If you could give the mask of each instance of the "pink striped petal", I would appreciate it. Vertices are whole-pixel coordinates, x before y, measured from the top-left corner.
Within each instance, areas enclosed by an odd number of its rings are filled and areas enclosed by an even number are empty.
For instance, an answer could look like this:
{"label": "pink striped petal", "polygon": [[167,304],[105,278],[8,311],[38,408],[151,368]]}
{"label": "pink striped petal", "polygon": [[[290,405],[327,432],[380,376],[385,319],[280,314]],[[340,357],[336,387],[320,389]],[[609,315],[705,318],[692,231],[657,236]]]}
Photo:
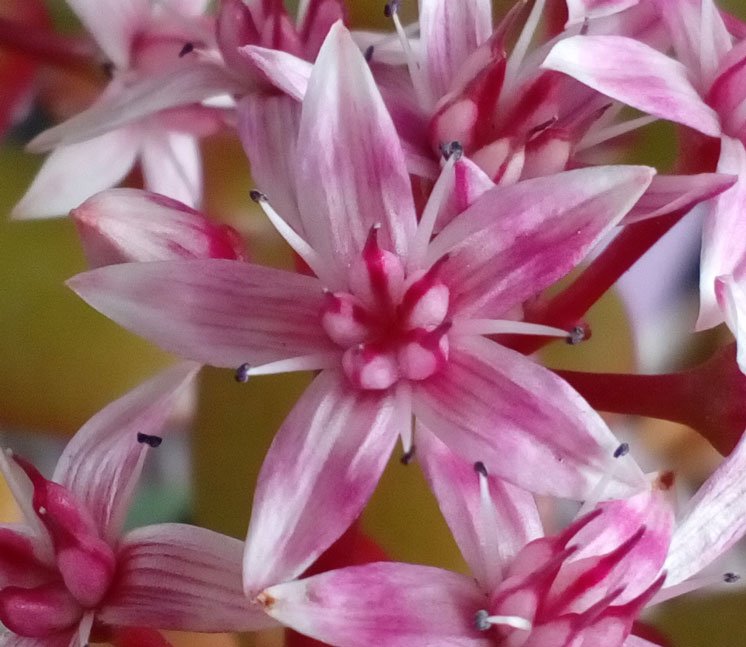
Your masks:
{"label": "pink striped petal", "polygon": [[734,185],[737,179],[735,175],[720,173],[703,173],[694,175],[658,175],[654,177],[650,186],[622,221],[624,225],[639,221],[664,215],[678,211],[687,211],[700,203],[710,199],[727,190]]}
{"label": "pink striped petal", "polygon": [[492,32],[492,11],[491,0],[462,0],[456,3],[449,0],[421,0],[420,5],[419,18],[421,45],[423,52],[424,63],[429,81],[432,97],[442,97],[451,89],[459,70],[468,57],[481,45],[488,40]]}
{"label": "pink striped petal", "polygon": [[709,89],[707,96],[708,103],[717,110],[723,122],[723,129],[732,136],[743,140],[746,136],[746,41],[741,41],[731,49],[722,61],[718,76]]}
{"label": "pink striped petal", "polygon": [[412,422],[407,393],[360,391],[351,387],[340,372],[329,370],[318,376],[293,409],[276,436],[264,462],[256,489],[244,560],[244,587],[251,596],[269,585],[297,577],[327,548],[340,536],[360,513],[375,487],[386,464],[397,437]]}
{"label": "pink striped petal", "polygon": [[639,41],[621,36],[574,36],[560,41],[552,49],[542,65],[545,68],[563,72],[603,94],[650,114],[688,126],[714,138],[720,135],[721,129],[717,114],[706,104],[688,79],[687,70],[682,64]]}
{"label": "pink striped petal", "polygon": [[190,362],[185,362],[176,365],[144,383],[109,405],[91,418],[69,442],[58,462],[52,479],[67,488],[90,514],[101,536],[112,542],[118,537],[148,448],[147,443],[142,442],[142,434],[149,438],[161,438],[165,430],[165,423],[191,383],[200,366]]}
{"label": "pink striped petal", "polygon": [[157,133],[150,131],[143,140],[141,163],[146,188],[155,193],[159,193],[192,207],[201,205],[203,188],[201,155],[197,138],[190,134],[177,132],[170,132],[165,129]]}
{"label": "pink striped petal", "polygon": [[305,60],[283,51],[256,46],[247,46],[239,49],[239,53],[254,66],[260,70],[273,85],[297,101],[302,101],[306,93],[313,65]]}
{"label": "pink striped petal", "polygon": [[133,530],[122,539],[117,555],[118,567],[117,576],[97,616],[97,621],[115,626],[133,626],[156,629],[207,632],[253,631],[276,624],[243,596],[240,573],[243,542],[206,529],[180,524],[161,524]]}
{"label": "pink striped petal", "polygon": [[192,104],[219,95],[242,91],[243,85],[222,68],[212,63],[201,62],[141,79],[115,92],[110,92],[86,110],[72,118],[42,133],[29,143],[28,149],[35,152],[44,152],[60,145],[84,141],[170,108]]}
{"label": "pink striped petal", "polygon": [[720,61],[732,47],[732,41],[714,0],[655,0],[659,14],[667,27],[677,57],[688,68],[690,75],[702,89],[706,89],[712,79]]}
{"label": "pink striped petal", "polygon": [[320,325],[319,316],[324,296],[319,283],[315,278],[236,261],[216,259],[210,260],[137,263],[103,267],[77,276],[68,281],[68,286],[92,306],[124,327],[148,339],[169,352],[215,366],[236,368],[246,362],[255,365],[306,355],[338,351]]}
{"label": "pink striped petal", "polygon": [[718,306],[715,291],[715,281],[718,276],[731,274],[734,270],[746,257],[746,238],[743,234],[744,220],[744,213],[746,209],[746,176],[746,149],[743,142],[723,135],[721,139],[721,150],[717,170],[721,173],[729,173],[741,178],[732,188],[721,194],[711,203],[703,225],[701,262],[700,267],[700,311],[696,327],[698,331],[717,325],[723,321],[723,315]]}
{"label": "pink striped petal", "polygon": [[716,292],[718,303],[724,315],[725,321],[737,340],[737,362],[742,372],[746,375],[746,279],[742,276],[737,280],[735,276],[729,275],[716,279]]}
{"label": "pink striped petal", "polygon": [[464,157],[454,164],[454,183],[453,190],[438,216],[436,230],[441,229],[469,207],[480,197],[495,185],[491,178],[478,166],[470,159]]}
{"label": "pink striped petal", "polygon": [[691,500],[674,533],[668,557],[664,567],[668,572],[665,587],[673,586],[696,574],[722,555],[746,534],[746,436],[744,436],[732,452],[721,465],[707,480]]}
{"label": "pink striped petal", "polygon": [[301,214],[309,243],[327,260],[343,271],[357,258],[373,225],[381,223],[379,239],[384,248],[404,256],[416,228],[416,217],[404,155],[395,129],[366,62],[346,29],[338,22],[331,30],[318,56],[303,105],[298,146],[297,190],[300,197]]}
{"label": "pink striped petal", "polygon": [[341,21],[346,23],[347,14],[346,3],[342,0],[310,0],[307,4],[305,14],[299,17],[299,32],[304,45],[304,54],[308,60],[315,60],[329,31],[336,22]]}
{"label": "pink striped petal", "polygon": [[431,243],[428,252],[430,263],[448,253],[450,258],[443,266],[441,278],[450,287],[451,313],[455,318],[478,317],[499,318],[511,308],[536,294],[576,266],[603,235],[607,233],[637,201],[651,182],[654,171],[646,167],[612,166],[575,170],[528,180],[509,186],[498,186],[486,192],[468,209],[450,223]]}
{"label": "pink striped petal", "polygon": [[64,215],[93,194],[116,185],[125,177],[135,163],[141,142],[139,134],[131,129],[118,129],[84,142],[59,147],[49,155],[26,193],[13,210],[12,216],[16,218],[44,218]]}
{"label": "pink striped petal", "polygon": [[607,496],[626,495],[646,487],[646,481],[636,464],[631,460],[618,463],[612,457],[619,444],[602,420],[588,404],[560,378],[522,355],[481,337],[452,338],[448,366],[414,390],[414,412],[448,447],[471,462],[482,461],[489,472],[532,492],[584,500],[604,476],[610,479]]}
{"label": "pink striped petal", "polygon": [[301,109],[300,104],[290,97],[252,93],[240,100],[237,109],[239,135],[250,164],[252,177],[257,186],[267,197],[271,205],[292,228],[305,237],[300,217],[295,186],[295,173],[297,161],[296,148]]}
{"label": "pink striped petal", "polygon": [[115,66],[122,68],[128,67],[130,60],[130,53],[136,36],[146,25],[151,13],[151,3],[147,0],[100,0],[96,3],[89,0],[68,0],[68,4],[95,39],[101,48]]}
{"label": "pink striped petal", "polygon": [[396,563],[374,563],[329,572],[296,582],[275,586],[265,591],[261,597],[266,612],[287,626],[323,642],[340,647],[370,647],[374,645],[389,647],[409,647],[416,645],[431,647],[488,647],[494,643],[474,628],[475,613],[486,606],[486,597],[469,577],[425,566]]}
{"label": "pink striped petal", "polygon": [[70,213],[76,224],[90,266],[95,267],[133,261],[147,262],[163,260],[223,258],[241,260],[245,257],[244,245],[238,233],[230,227],[213,222],[205,216],[181,203],[161,195],[137,189],[113,189],[96,194]]}
{"label": "pink striped petal", "polygon": [[491,475],[486,476],[487,494],[483,493],[480,476],[474,465],[452,451],[420,423],[416,433],[416,446],[417,456],[452,533],[473,575],[486,591],[494,590],[505,568],[528,542],[543,536],[543,529],[534,498],[527,492]]}

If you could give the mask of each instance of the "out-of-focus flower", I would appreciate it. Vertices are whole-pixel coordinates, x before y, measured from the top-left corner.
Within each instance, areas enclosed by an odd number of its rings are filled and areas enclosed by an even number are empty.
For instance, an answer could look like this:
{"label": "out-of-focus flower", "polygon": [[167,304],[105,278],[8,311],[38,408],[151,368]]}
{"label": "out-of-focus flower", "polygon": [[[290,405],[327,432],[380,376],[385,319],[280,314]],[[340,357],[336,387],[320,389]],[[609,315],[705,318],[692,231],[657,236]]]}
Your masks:
{"label": "out-of-focus flower", "polygon": [[[658,9],[679,60],[675,60],[639,41],[623,36],[575,36],[557,43],[544,63],[544,67],[563,72],[608,96],[655,116],[679,123],[712,137],[720,137],[720,155],[716,171],[741,177],[746,171],[746,122],[744,118],[746,54],[746,43],[734,44],[724,21],[712,0],[646,0]],[[714,293],[716,277],[731,274],[746,256],[746,248],[742,234],[746,187],[742,180],[710,203],[703,231],[700,283],[700,313],[696,328],[704,330],[725,320]]]}
{"label": "out-of-focus flower", "polygon": [[[316,275],[309,277],[245,263],[218,260],[131,264],[101,268],[72,279],[69,285],[99,311],[172,352],[217,366],[240,367],[236,377],[300,370],[322,370],[281,427],[264,463],[257,488],[245,562],[246,587],[250,592],[298,575],[356,518],[377,482],[398,435],[407,454],[412,449],[412,413],[471,461],[487,456],[498,474],[536,491],[583,498],[608,469],[618,442],[591,408],[551,372],[485,337],[502,331],[567,337],[566,331],[502,320],[512,309],[569,271],[636,201],[649,184],[654,171],[644,167],[603,167],[575,171],[489,190],[430,241],[435,219],[452,192],[469,196],[471,175],[456,172],[460,151],[455,144],[418,224],[402,147],[367,65],[344,26],[335,25],[320,53],[303,104],[297,153],[298,222],[283,222],[262,194],[254,194],[276,227]],[[629,493],[643,484],[641,472],[629,464],[612,479],[615,493]]]}
{"label": "out-of-focus flower", "polygon": [[24,515],[25,524],[4,524],[0,529],[0,621],[13,635],[3,637],[2,644],[16,647],[79,646],[108,637],[113,629],[124,626],[199,631],[238,631],[264,627],[267,620],[249,606],[242,594],[240,572],[242,542],[204,529],[178,524],[164,524],[141,528],[122,535],[125,516],[149,447],[158,447],[167,418],[199,367],[191,362],[175,366],[137,388],[99,412],[71,440],[60,459],[51,480],[47,480],[29,462],[12,454],[0,454],[0,467]]}
{"label": "out-of-focus flower", "polygon": [[689,580],[736,542],[745,532],[743,488],[746,444],[741,444],[691,501],[689,510],[676,526],[667,491],[673,482],[670,473],[659,476],[648,490],[628,499],[601,503],[557,535],[544,538],[537,509],[531,496],[489,475],[481,462],[471,467],[431,435],[423,433],[423,440],[432,444],[424,466],[443,513],[475,579],[426,566],[384,563],[341,569],[269,588],[258,597],[270,615],[299,631],[335,646],[355,647],[376,644],[389,647],[417,644],[486,647],[497,644],[518,647],[565,647],[569,645],[616,647],[640,647],[654,644],[630,634],[635,620],[644,607],[718,581],[737,581],[735,573]]}

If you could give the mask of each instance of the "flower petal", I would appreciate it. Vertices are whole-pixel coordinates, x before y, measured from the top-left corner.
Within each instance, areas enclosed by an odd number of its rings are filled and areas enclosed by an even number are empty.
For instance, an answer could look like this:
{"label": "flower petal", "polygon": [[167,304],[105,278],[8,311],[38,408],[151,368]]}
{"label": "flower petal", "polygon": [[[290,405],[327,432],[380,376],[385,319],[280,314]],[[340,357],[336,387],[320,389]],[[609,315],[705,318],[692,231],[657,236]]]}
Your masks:
{"label": "flower petal", "polygon": [[640,0],[567,0],[568,16],[567,26],[582,22],[587,19],[593,19],[608,16],[625,10],[637,4]]}
{"label": "flower petal", "polygon": [[96,3],[89,0],[68,0],[68,4],[95,39],[101,48],[115,66],[122,68],[128,67],[130,60],[130,53],[136,36],[145,27],[151,12],[151,3],[147,0],[102,0]]}
{"label": "flower petal", "polygon": [[264,74],[271,83],[297,101],[302,101],[306,93],[313,65],[302,59],[286,52],[252,45],[241,48],[237,51]]}
{"label": "flower petal", "polygon": [[146,188],[155,193],[159,193],[192,207],[198,207],[202,200],[202,166],[200,149],[196,138],[190,134],[166,131],[165,129],[159,133],[149,132],[143,142],[141,162]]}
{"label": "flower petal", "polygon": [[86,110],[66,121],[42,133],[29,143],[27,149],[36,152],[43,152],[64,144],[70,144],[87,140],[166,109],[196,103],[215,96],[242,91],[242,84],[217,65],[203,62],[170,70],[158,75],[148,76],[116,91],[110,92]]}
{"label": "flower petal", "polygon": [[265,591],[261,596],[266,612],[287,626],[323,642],[340,647],[369,647],[374,644],[389,647],[409,647],[413,645],[426,645],[430,647],[487,647],[493,643],[474,628],[474,615],[486,606],[487,599],[470,578],[458,574],[425,566],[383,562],[336,570],[299,581],[275,586]]}
{"label": "flower petal", "polygon": [[300,217],[295,186],[295,176],[297,160],[296,149],[301,108],[299,103],[290,97],[252,93],[243,98],[237,106],[239,136],[250,163],[252,177],[260,189],[267,197],[272,206],[292,228],[305,239],[305,235]]}
{"label": "flower petal", "polygon": [[716,326],[723,321],[723,315],[718,306],[715,291],[715,280],[718,276],[731,274],[739,263],[746,259],[746,238],[743,234],[743,216],[746,205],[746,151],[743,142],[723,135],[721,139],[721,150],[717,168],[718,172],[736,175],[740,179],[732,188],[721,194],[711,203],[703,225],[700,273],[700,311],[696,326],[697,331]]}
{"label": "flower petal", "polygon": [[398,435],[411,420],[408,392],[367,392],[353,389],[341,373],[329,369],[318,376],[293,409],[276,436],[263,464],[256,489],[244,560],[244,586],[249,595],[255,595],[267,586],[297,577],[327,548],[340,536],[360,513],[380,478]]}
{"label": "flower petal", "polygon": [[[418,424],[416,435],[417,456],[452,533],[473,574],[484,590],[494,590],[505,567],[528,542],[543,536],[543,529],[534,498],[527,492],[491,475],[481,477],[474,465],[452,451],[422,425]],[[482,479],[486,479],[487,493],[483,492]]]}
{"label": "flower petal", "polygon": [[121,325],[175,354],[211,365],[236,368],[246,362],[255,365],[311,354],[337,351],[318,322],[323,300],[321,286],[315,278],[236,261],[215,259],[211,260],[135,263],[104,267],[78,275],[68,281],[68,286],[95,308]]}
{"label": "flower petal", "polygon": [[199,365],[185,361],[172,367],[137,387],[96,414],[80,429],[67,445],[55,469],[53,480],[67,488],[87,510],[103,538],[114,541],[119,535],[135,485],[139,476],[148,446],[140,440],[141,434],[160,438],[166,430],[165,424],[199,369]]}
{"label": "flower petal", "polygon": [[330,262],[336,263],[341,271],[357,258],[373,225],[381,223],[380,242],[385,248],[404,256],[417,225],[410,182],[399,138],[366,62],[346,29],[338,22],[331,30],[319,54],[303,104],[298,145],[298,190],[302,220],[311,246]]}
{"label": "flower petal", "polygon": [[206,529],[180,524],[161,524],[138,529],[126,535],[119,546],[117,576],[97,617],[100,622],[116,626],[135,626],[148,628],[206,632],[254,631],[276,624],[245,598],[242,591],[240,573],[242,542]]}
{"label": "flower petal", "polygon": [[18,636],[14,634],[4,634],[0,635],[0,647],[69,647],[73,634],[68,632],[64,632],[55,636],[40,638],[35,638]]}
{"label": "flower petal", "polygon": [[486,192],[468,209],[450,223],[431,243],[428,252],[430,264],[448,252],[450,258],[444,263],[441,278],[451,290],[451,314],[456,318],[500,318],[511,308],[536,294],[576,266],[599,240],[635,203],[651,182],[654,171],[646,167],[611,166],[574,170],[525,181],[509,186],[498,186]]}
{"label": "flower petal", "polygon": [[626,495],[646,487],[646,482],[635,462],[614,463],[613,455],[620,444],[592,408],[560,378],[520,354],[482,337],[460,337],[452,340],[447,367],[414,390],[414,412],[448,447],[472,462],[481,461],[489,472],[532,492],[584,500],[604,477],[610,479],[607,496]]}
{"label": "flower petal", "polygon": [[147,262],[163,260],[222,258],[243,260],[245,253],[243,243],[238,233],[230,227],[216,223],[185,205],[162,195],[134,189],[123,188],[104,191],[95,195],[70,213],[76,224],[90,266],[95,267],[133,261]]}
{"label": "flower petal", "polygon": [[649,187],[640,199],[624,218],[621,224],[625,225],[642,220],[661,216],[677,211],[687,211],[698,204],[716,196],[732,187],[737,180],[736,176],[723,173],[703,173],[694,175],[656,175]]}
{"label": "flower petal", "polygon": [[746,375],[746,291],[744,287],[744,276],[738,280],[732,275],[716,278],[716,289],[717,299],[728,326],[737,340],[737,361],[741,371]]}
{"label": "flower petal", "polygon": [[64,215],[93,194],[118,184],[132,168],[139,151],[140,139],[139,134],[131,129],[118,129],[83,142],[59,147],[49,155],[26,193],[13,210],[12,216],[16,218],[43,218]]}
{"label": "flower petal", "polygon": [[746,534],[746,436],[744,436],[733,451],[722,464],[706,481],[691,500],[674,533],[665,567],[668,572],[664,588],[673,586],[696,574],[724,553]]}
{"label": "flower petal", "polygon": [[721,132],[718,116],[703,100],[688,79],[687,70],[681,63],[634,39],[620,36],[574,36],[560,41],[552,49],[542,65],[545,68],[563,72],[603,94],[650,114],[686,125],[707,135],[718,137]]}
{"label": "flower petal", "polygon": [[492,8],[490,0],[462,0],[458,3],[447,0],[421,0],[419,16],[420,34],[420,44],[423,49],[423,60],[429,80],[432,96],[437,98],[442,97],[451,89],[460,68],[470,55],[489,38],[492,32]]}
{"label": "flower petal", "polygon": [[637,636],[631,635],[626,638],[623,647],[661,647],[657,643],[653,643]]}

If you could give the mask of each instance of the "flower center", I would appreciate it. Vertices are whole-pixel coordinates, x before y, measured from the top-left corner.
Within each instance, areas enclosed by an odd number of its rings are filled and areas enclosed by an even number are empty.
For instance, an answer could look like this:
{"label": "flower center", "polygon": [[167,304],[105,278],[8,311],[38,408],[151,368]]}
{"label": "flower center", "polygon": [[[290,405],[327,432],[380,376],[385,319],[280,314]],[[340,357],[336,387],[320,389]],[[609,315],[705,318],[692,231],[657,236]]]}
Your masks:
{"label": "flower center", "polygon": [[380,248],[377,238],[377,227],[373,227],[358,262],[351,268],[346,292],[328,293],[321,314],[322,325],[331,339],[345,350],[342,360],[343,368],[350,381],[358,388],[376,390],[387,389],[401,379],[423,381],[443,367],[448,357],[448,331],[450,323],[445,321],[449,304],[449,290],[438,277],[444,258],[429,269],[407,277],[399,256]]}

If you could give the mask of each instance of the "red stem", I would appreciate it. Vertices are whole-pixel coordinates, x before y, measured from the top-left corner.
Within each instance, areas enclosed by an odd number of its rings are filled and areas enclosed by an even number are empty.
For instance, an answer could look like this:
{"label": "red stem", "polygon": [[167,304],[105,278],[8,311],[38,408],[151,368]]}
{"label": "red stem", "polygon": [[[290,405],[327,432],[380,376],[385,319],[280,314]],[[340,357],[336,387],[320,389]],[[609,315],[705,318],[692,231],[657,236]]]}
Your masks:
{"label": "red stem", "polygon": [[77,70],[89,70],[98,50],[90,40],[63,36],[58,34],[46,27],[39,27],[15,21],[0,17],[0,48],[7,49],[49,65]]}

